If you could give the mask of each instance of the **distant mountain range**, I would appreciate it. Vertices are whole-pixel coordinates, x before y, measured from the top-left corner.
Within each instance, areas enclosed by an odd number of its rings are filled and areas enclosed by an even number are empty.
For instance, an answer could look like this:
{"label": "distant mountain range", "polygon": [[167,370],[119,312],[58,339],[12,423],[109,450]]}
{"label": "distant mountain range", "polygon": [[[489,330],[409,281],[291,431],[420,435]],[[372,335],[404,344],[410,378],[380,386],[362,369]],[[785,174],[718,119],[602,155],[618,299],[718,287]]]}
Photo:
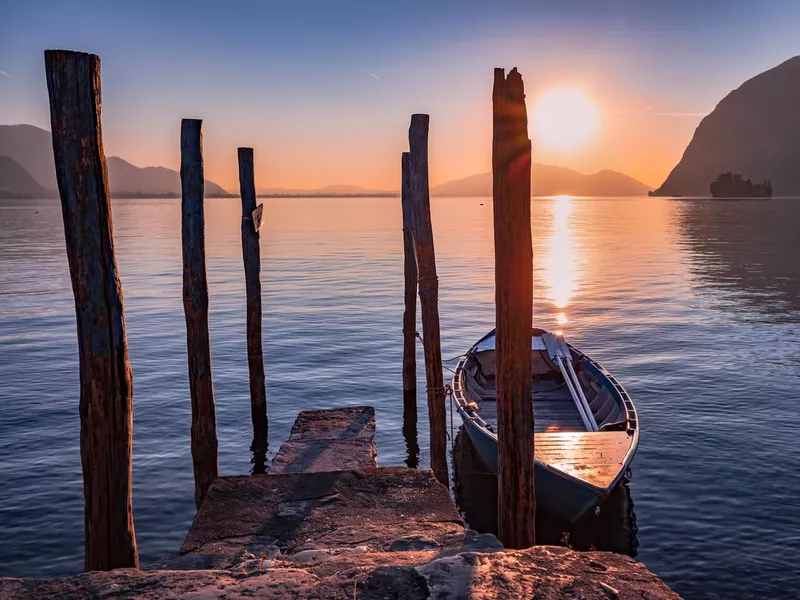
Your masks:
{"label": "distant mountain range", "polygon": [[[568,168],[536,163],[532,164],[532,196],[572,195],[581,196],[646,196],[650,188],[645,184],[624,174],[610,170],[604,170],[587,175]],[[431,195],[448,196],[479,196],[486,197],[492,195],[492,172],[487,172],[452,181],[431,188]]]}
{"label": "distant mountain range", "polygon": [[[56,177],[52,149],[52,140],[50,132],[31,125],[0,125],[0,197],[58,197]],[[179,172],[165,167],[138,167],[116,156],[107,157],[110,193],[116,197],[179,196],[181,189]],[[205,180],[205,192],[207,196],[229,196],[228,192],[216,183]]]}
{"label": "distant mountain range", "polygon": [[39,198],[48,196],[47,191],[34,180],[26,170],[15,161],[9,157],[0,155],[0,198]]}
{"label": "distant mountain range", "polygon": [[311,196],[326,197],[384,197],[399,196],[399,191],[391,191],[370,189],[352,185],[330,185],[313,189],[277,188],[264,188],[258,191],[259,196],[266,197],[307,197]]}
{"label": "distant mountain range", "polygon": [[[58,197],[50,132],[31,125],[0,126],[0,197]],[[622,173],[606,170],[588,175],[567,168],[534,163],[532,167],[532,195],[545,196],[566,194],[588,196],[640,196],[648,194],[648,186]],[[118,157],[113,156],[108,158],[110,194],[115,197],[180,197],[180,176],[178,171],[162,167],[138,167]],[[399,196],[399,190],[375,190],[352,185],[331,185],[315,189],[263,188],[259,190],[259,196],[288,197],[356,197]],[[492,173],[482,173],[434,186],[431,190],[431,195],[446,196],[492,196]],[[205,191],[207,196],[229,196],[228,192],[216,183],[206,180]]]}
{"label": "distant mountain range", "polygon": [[720,174],[730,172],[758,182],[770,180],[776,196],[800,196],[800,84],[800,56],[792,58],[773,68],[750,79],[722,99],[713,111],[701,121],[681,159],[664,182],[653,194],[661,196],[709,196],[709,185]]}

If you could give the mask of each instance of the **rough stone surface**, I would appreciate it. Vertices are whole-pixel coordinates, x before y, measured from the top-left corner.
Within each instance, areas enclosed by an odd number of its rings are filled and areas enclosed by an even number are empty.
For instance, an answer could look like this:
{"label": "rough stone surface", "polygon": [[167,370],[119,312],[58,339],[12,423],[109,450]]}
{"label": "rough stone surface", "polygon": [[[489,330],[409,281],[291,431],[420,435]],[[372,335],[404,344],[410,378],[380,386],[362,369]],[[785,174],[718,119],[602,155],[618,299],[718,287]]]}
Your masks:
{"label": "rough stone surface", "polygon": [[10,600],[27,599],[75,600],[90,597],[153,600],[163,598],[277,598],[406,599],[410,600],[472,598],[576,598],[606,600],[610,597],[628,598],[673,599],[678,597],[642,565],[625,556],[599,552],[579,553],[566,548],[541,546],[526,550],[488,553],[463,551],[446,557],[435,551],[373,553],[351,552],[332,554],[321,560],[293,561],[291,557],[268,560],[247,558],[245,563],[229,570],[155,571],[118,570],[104,573],[94,572],[67,579],[45,580],[0,579],[0,597]]}
{"label": "rough stone surface", "polygon": [[376,449],[374,440],[375,428],[375,419],[374,408],[367,406],[355,406],[328,410],[304,411],[299,414],[293,426],[289,439],[282,445],[274,459],[270,470],[270,474],[302,473],[336,471],[377,467]]}
{"label": "rough stone surface", "polygon": [[188,568],[217,568],[228,565],[236,553],[245,550],[258,555],[273,546],[286,553],[311,549],[366,546],[371,550],[387,550],[401,538],[417,535],[433,547],[455,547],[461,545],[465,534],[462,522],[446,488],[440,485],[430,471],[391,467],[349,471],[257,476],[221,477],[214,481],[181,548],[181,554],[196,553],[204,558],[181,559]]}
{"label": "rough stone surface", "polygon": [[[678,598],[657,577],[627,557],[609,553],[580,553],[564,548],[543,546],[521,551],[505,551],[495,536],[465,529],[447,488],[439,484],[431,471],[400,468],[374,468],[374,457],[369,469],[216,478],[211,485],[178,556],[164,559],[144,570],[123,569],[52,580],[0,578],[0,600],[30,599],[74,600],[86,598],[145,599],[179,598],[202,599],[276,598],[390,600],[477,598]],[[290,455],[308,441],[330,438],[337,443],[374,442],[374,413],[359,407],[342,411],[327,411],[299,414],[282,465],[307,465],[307,459]],[[315,450],[307,445],[308,457]]]}

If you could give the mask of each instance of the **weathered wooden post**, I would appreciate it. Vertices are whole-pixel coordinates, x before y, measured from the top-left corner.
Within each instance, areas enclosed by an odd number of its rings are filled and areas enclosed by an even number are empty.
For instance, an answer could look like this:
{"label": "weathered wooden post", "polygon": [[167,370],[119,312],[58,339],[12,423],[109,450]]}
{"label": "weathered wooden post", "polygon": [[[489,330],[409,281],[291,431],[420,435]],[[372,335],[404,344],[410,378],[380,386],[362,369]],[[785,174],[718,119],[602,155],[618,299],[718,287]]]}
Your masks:
{"label": "weathered wooden post", "polygon": [[[409,463],[417,464],[416,456],[412,457],[412,446],[416,446],[417,430],[416,358],[416,306],[418,271],[414,245],[413,222],[414,206],[411,199],[410,178],[410,154],[406,151],[402,155],[402,180],[401,195],[403,231],[404,263],[404,302],[405,306],[403,316],[403,395],[404,399],[403,428],[409,452]],[[413,433],[413,443],[409,438]]]}
{"label": "weathered wooden post", "polygon": [[204,200],[204,182],[202,148],[202,120],[183,118],[181,129],[182,238],[183,254],[183,298],[187,332],[188,365],[192,411],[191,442],[195,484],[195,501],[198,508],[204,498],[209,486],[218,473],[217,442],[208,317],[208,288],[205,257]]}
{"label": "weathered wooden post", "polygon": [[423,343],[425,360],[430,436],[431,467],[438,480],[445,485],[449,485],[448,468],[446,457],[446,415],[442,367],[438,302],[438,279],[436,269],[433,234],[431,220],[428,169],[428,141],[429,115],[413,114],[409,130],[409,195],[413,204],[414,238],[419,275],[418,284],[423,330]]}
{"label": "weathered wooden post", "polygon": [[80,370],[80,444],[84,486],[85,570],[90,571],[139,566],[132,512],[132,476],[133,382],[128,356],[122,292],[115,256],[106,159],[103,150],[101,116],[100,60],[97,55],[60,50],[49,50],[44,53],[49,97],[54,158],[65,232],[66,247],[75,302]]}
{"label": "weathered wooden post", "polygon": [[260,459],[262,447],[265,455],[268,432],[267,402],[265,384],[265,373],[262,346],[262,312],[260,272],[261,268],[260,253],[260,236],[254,216],[256,208],[256,197],[254,177],[254,157],[252,148],[238,148],[239,177],[242,212],[241,230],[247,304],[247,347],[251,404],[251,413],[254,436],[253,448],[254,456],[254,472],[264,472],[265,468]]}
{"label": "weathered wooden post", "polygon": [[498,443],[498,537],[507,548],[527,548],[535,543],[534,448],[531,366],[531,341],[533,305],[531,215],[531,145],[528,135],[523,79],[515,67],[506,78],[504,69],[494,69],[493,112],[493,192],[496,293],[496,335]]}

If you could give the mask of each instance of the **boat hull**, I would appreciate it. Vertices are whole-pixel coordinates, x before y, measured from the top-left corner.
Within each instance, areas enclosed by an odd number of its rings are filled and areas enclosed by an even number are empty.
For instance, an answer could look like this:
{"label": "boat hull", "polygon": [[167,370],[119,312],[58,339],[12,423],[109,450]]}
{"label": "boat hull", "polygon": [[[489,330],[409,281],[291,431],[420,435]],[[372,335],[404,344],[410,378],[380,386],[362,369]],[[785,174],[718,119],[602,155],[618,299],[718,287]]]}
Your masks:
{"label": "boat hull", "polygon": [[[603,492],[561,474],[536,461],[534,474],[536,499],[537,506],[569,524],[573,523],[602,500]],[[498,444],[496,439],[487,434],[486,430],[478,426],[471,419],[464,419],[465,428],[481,460],[496,475],[498,471]]]}
{"label": "boat hull", "polygon": [[[614,488],[627,471],[638,446],[639,436],[638,415],[630,397],[622,386],[607,370],[570,344],[569,349],[575,360],[580,360],[582,366],[598,380],[625,415],[623,420],[609,422],[613,428],[598,433],[584,432],[584,436],[617,436],[616,438],[606,437],[602,443],[594,446],[594,450],[614,467],[613,472],[606,468],[601,476],[597,466],[597,461],[593,461],[591,472],[573,468],[576,462],[564,461],[569,455],[548,456],[553,444],[546,444],[535,460],[535,485],[537,506],[569,524],[573,523],[588,511],[598,505]],[[467,399],[464,384],[466,364],[478,352],[495,349],[492,343],[495,332],[491,331],[472,346],[459,362],[454,374],[452,385],[456,408],[477,453],[486,466],[494,473],[498,474],[498,443],[496,431],[481,415],[477,404]],[[542,336],[546,331],[534,329],[532,333],[532,350],[542,350],[545,346],[537,347],[537,336]],[[580,453],[582,445],[569,443],[568,449],[577,448]],[[618,442],[621,434],[624,438],[623,446]],[[605,411],[605,418],[611,414]]]}

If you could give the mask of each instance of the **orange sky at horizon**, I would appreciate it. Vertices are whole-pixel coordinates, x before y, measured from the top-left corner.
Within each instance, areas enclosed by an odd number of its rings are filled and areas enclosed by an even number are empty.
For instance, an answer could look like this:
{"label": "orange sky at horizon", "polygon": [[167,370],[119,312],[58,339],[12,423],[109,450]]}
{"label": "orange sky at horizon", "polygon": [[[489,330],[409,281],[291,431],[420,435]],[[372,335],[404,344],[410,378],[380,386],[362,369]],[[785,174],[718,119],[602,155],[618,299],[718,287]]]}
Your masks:
{"label": "orange sky at horizon", "polygon": [[[312,189],[329,185],[344,184],[379,190],[397,190],[400,186],[400,154],[407,149],[407,131],[409,114],[398,117],[384,127],[375,126],[352,129],[348,139],[342,141],[340,127],[316,129],[295,121],[293,131],[286,126],[271,135],[267,125],[258,125],[245,135],[241,144],[230,143],[231,131],[225,124],[209,120],[204,121],[204,160],[206,177],[232,192],[238,191],[237,146],[251,144],[255,149],[257,188]],[[600,114],[596,138],[574,151],[562,151],[543,145],[532,131],[533,158],[535,162],[566,167],[585,173],[606,169],[622,172],[652,187],[660,185],[678,161],[704,113],[662,111],[644,103],[629,102],[624,106],[593,97]],[[430,150],[430,178],[433,185],[488,171],[491,167],[491,100],[454,107],[447,115],[431,111]],[[119,156],[138,166],[159,165],[179,169],[179,118],[171,124],[168,131],[120,131],[116,123],[106,118],[103,123],[107,154]],[[527,93],[529,119],[537,94]],[[341,115],[345,125],[352,115]]]}
{"label": "orange sky at horizon", "polygon": [[[406,148],[410,115],[419,112],[430,114],[430,182],[434,185],[491,170],[492,69],[517,67],[525,83],[529,113],[542,93],[559,88],[581,89],[598,109],[599,123],[595,137],[567,151],[545,144],[532,131],[533,161],[591,173],[608,168],[628,175],[655,189],[680,159],[702,117],[741,83],[797,54],[796,27],[800,4],[787,0],[765,4],[755,11],[743,1],[720,12],[714,3],[678,0],[673,3],[613,2],[532,3],[525,0],[384,3],[276,2],[207,3],[200,11],[197,2],[142,0],[133,4],[79,0],[63,5],[34,0],[14,4],[11,17],[0,22],[0,123],[28,123],[49,129],[49,111],[42,50],[61,47],[97,53],[101,61],[104,149],[138,166],[179,167],[180,120],[187,117],[204,119],[205,176],[233,193],[238,189],[237,146],[255,149],[257,188],[311,189],[335,184],[396,191],[400,186],[400,155]],[[752,43],[740,43],[744,27]]]}

